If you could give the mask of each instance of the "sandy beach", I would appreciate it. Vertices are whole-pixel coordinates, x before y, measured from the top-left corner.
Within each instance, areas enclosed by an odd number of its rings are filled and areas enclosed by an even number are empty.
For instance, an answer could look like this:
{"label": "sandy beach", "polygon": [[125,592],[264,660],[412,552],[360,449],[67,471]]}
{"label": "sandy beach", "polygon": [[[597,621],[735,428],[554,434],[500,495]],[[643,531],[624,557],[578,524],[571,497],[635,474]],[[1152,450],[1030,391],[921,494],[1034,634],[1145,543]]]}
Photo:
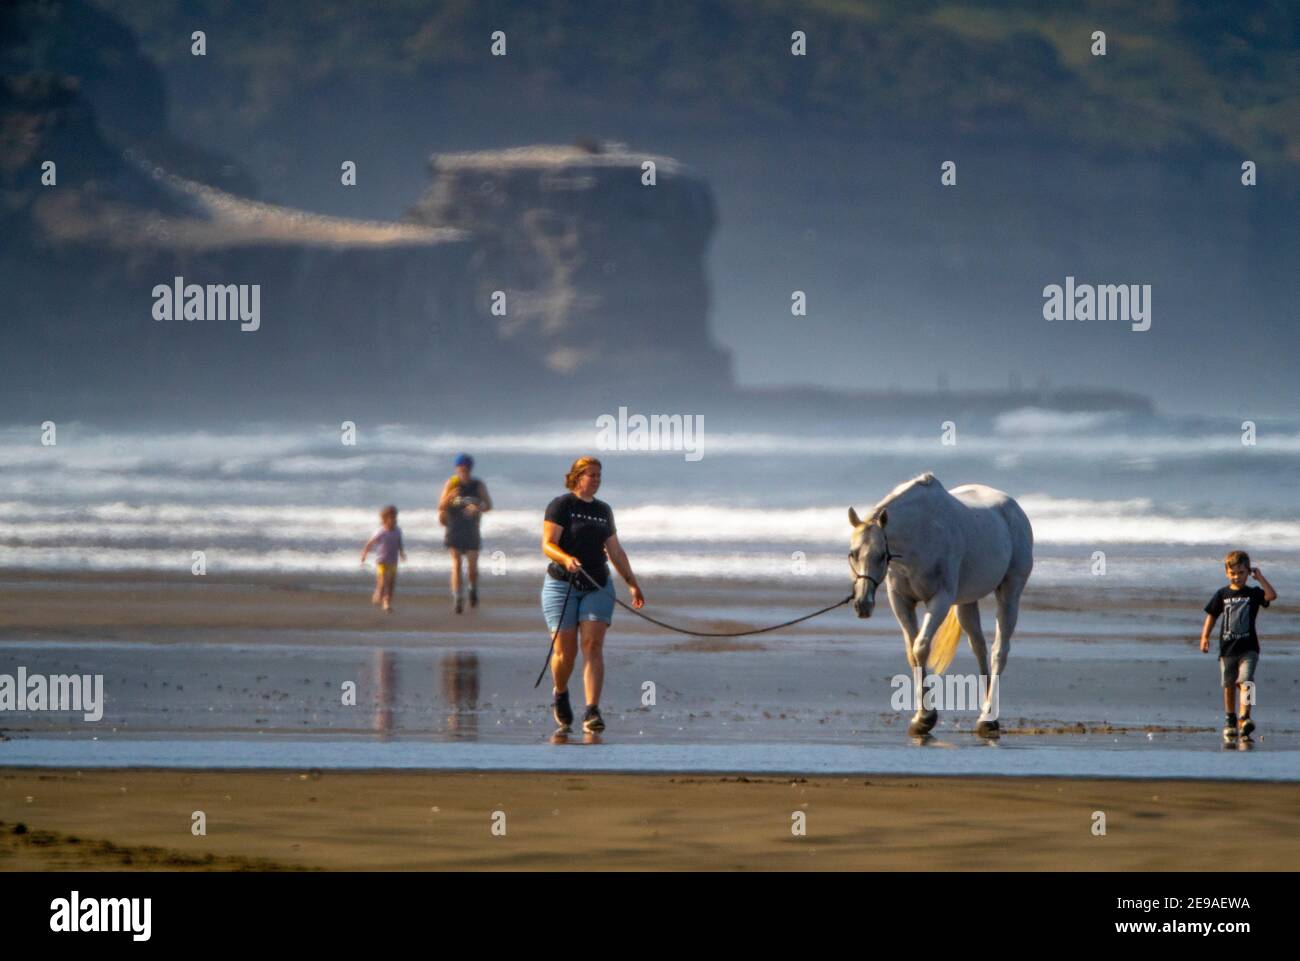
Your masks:
{"label": "sandy beach", "polygon": [[[843,608],[789,630],[736,640],[682,638],[618,612],[607,652],[606,733],[593,743],[553,746],[548,687],[532,688],[546,648],[532,578],[485,579],[482,608],[457,618],[440,584],[414,576],[400,583],[394,615],[370,607],[368,580],[301,576],[188,578],[138,574],[10,575],[0,581],[0,671],[103,673],[106,704],[99,723],[58,712],[8,713],[0,722],[0,869],[92,869],[244,870],[297,869],[944,869],[1213,870],[1247,863],[1265,870],[1295,869],[1300,862],[1300,811],[1293,803],[1300,751],[1299,664],[1292,641],[1274,640],[1260,669],[1260,729],[1251,753],[1223,752],[1215,663],[1188,639],[1195,598],[1055,592],[1029,593],[1003,691],[1003,738],[994,750],[973,735],[973,711],[944,711],[927,751],[905,736],[907,713],[891,704],[891,680],[906,670],[896,624],[888,615],[861,622]],[[840,584],[661,580],[647,585],[655,614],[699,629],[726,630],[775,622],[838,599]],[[1295,612],[1270,611],[1272,640],[1294,628]],[[208,816],[207,837],[189,833],[195,810]],[[1107,836],[1091,833],[1093,811],[1106,812]],[[807,835],[790,834],[795,811],[806,814]],[[963,648],[952,670],[973,671],[973,657]],[[495,811],[506,814],[506,836],[490,833]],[[346,682],[356,683],[355,705],[339,698]]]}
{"label": "sandy beach", "polygon": [[[1294,870],[1300,862],[1300,816],[1292,785],[1064,779],[839,778],[485,773],[104,771],[63,773],[2,769],[0,781],[0,870],[252,870],[285,869],[434,870],[546,869],[817,870],[1100,870]],[[198,810],[207,816],[207,836],[191,835],[191,815]],[[1106,835],[1091,832],[1095,810],[1106,813]],[[795,812],[803,812],[806,835],[792,834]],[[492,833],[495,811],[504,814],[504,835]]]}

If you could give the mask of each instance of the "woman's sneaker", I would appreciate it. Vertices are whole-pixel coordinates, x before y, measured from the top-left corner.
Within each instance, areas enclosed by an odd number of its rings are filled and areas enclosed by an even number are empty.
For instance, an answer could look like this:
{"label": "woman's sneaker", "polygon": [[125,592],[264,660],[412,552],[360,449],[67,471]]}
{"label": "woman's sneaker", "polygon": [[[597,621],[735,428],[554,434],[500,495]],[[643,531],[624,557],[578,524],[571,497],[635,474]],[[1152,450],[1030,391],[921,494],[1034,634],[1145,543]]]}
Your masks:
{"label": "woman's sneaker", "polygon": [[553,703],[553,716],[558,726],[565,728],[571,727],[574,717],[568,693],[567,691],[555,695]]}
{"label": "woman's sneaker", "polygon": [[589,705],[584,716],[583,725],[584,732],[593,733],[599,732],[605,730],[605,724],[597,706],[593,705]]}

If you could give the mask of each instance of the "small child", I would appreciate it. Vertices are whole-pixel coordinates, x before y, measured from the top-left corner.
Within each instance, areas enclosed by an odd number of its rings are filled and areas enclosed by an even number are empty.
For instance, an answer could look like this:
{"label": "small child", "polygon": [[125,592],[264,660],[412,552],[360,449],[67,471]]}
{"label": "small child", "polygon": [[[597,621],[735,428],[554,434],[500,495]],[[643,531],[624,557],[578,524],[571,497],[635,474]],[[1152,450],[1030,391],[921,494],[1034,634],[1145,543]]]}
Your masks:
{"label": "small child", "polygon": [[372,598],[372,604],[382,605],[384,611],[392,613],[391,603],[396,579],[398,557],[405,563],[406,559],[401,530],[397,526],[397,507],[389,505],[380,512],[381,526],[364,546],[361,555],[361,563],[364,567],[367,556],[372,549],[376,552],[376,588]]}
{"label": "small child", "polygon": [[[1223,732],[1225,738],[1246,737],[1256,728],[1249,715],[1254,695],[1247,694],[1252,686],[1260,649],[1255,624],[1259,608],[1268,606],[1278,595],[1259,569],[1250,567],[1250,558],[1244,551],[1234,550],[1226,555],[1224,562],[1229,585],[1217,590],[1205,608],[1206,616],[1200,641],[1200,650],[1208,653],[1210,632],[1219,616],[1223,616],[1220,637],[1219,657],[1225,714],[1225,726]],[[1236,711],[1235,689],[1240,689],[1240,720]],[[1247,578],[1253,576],[1264,588],[1247,586]]]}

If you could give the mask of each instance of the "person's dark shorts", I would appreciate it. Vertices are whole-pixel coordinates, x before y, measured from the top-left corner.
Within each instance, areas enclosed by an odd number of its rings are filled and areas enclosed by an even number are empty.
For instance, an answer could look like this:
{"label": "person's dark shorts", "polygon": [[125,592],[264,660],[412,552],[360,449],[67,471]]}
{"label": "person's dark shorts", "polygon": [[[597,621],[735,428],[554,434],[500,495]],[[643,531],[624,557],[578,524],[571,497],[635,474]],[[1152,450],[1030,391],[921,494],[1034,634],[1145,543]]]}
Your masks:
{"label": "person's dark shorts", "polygon": [[458,524],[454,522],[447,526],[444,538],[444,547],[464,552],[481,550],[481,536],[478,524]]}
{"label": "person's dark shorts", "polygon": [[1240,655],[1232,656],[1221,656],[1219,660],[1221,671],[1221,680],[1223,688],[1231,688],[1236,685],[1253,681],[1259,656],[1258,652],[1247,652]]}

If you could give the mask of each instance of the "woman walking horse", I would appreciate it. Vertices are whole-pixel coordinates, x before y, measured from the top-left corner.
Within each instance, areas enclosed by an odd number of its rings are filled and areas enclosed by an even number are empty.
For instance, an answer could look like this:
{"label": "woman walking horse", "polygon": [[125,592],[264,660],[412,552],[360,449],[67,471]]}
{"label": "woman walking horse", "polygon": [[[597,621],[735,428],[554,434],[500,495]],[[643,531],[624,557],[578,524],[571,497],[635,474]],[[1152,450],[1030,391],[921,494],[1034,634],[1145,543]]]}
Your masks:
{"label": "woman walking horse", "polygon": [[[863,521],[851,507],[848,516],[853,529],[848,559],[854,576],[853,607],[860,619],[872,616],[878,584],[887,583],[890,604],[904,634],[906,655],[913,670],[917,707],[908,729],[912,735],[927,735],[937,721],[937,711],[922,709],[926,669],[941,674],[950,662],[962,631],[968,636],[985,689],[976,731],[981,736],[996,736],[1000,725],[991,711],[1010,648],[1022,592],[1032,569],[1033,534],[1029,520],[1013,498],[985,485],[965,485],[949,491],[929,472],[895,488]],[[995,594],[997,630],[990,665],[977,602],[989,593]],[[918,624],[917,605],[925,605],[925,618]]]}

